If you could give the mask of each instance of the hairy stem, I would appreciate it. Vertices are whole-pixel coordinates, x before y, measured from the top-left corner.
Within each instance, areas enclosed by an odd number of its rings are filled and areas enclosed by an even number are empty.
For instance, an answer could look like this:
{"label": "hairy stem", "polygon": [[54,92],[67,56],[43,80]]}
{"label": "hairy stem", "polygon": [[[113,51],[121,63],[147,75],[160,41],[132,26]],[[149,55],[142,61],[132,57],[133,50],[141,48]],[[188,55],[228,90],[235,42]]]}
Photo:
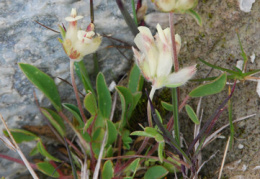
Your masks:
{"label": "hairy stem", "polygon": [[75,82],[74,69],[74,61],[72,60],[70,60],[70,66],[71,80],[74,91],[76,98],[78,107],[80,111],[80,113],[84,122],[86,122],[87,121],[83,110],[81,102],[79,96],[77,87]]}

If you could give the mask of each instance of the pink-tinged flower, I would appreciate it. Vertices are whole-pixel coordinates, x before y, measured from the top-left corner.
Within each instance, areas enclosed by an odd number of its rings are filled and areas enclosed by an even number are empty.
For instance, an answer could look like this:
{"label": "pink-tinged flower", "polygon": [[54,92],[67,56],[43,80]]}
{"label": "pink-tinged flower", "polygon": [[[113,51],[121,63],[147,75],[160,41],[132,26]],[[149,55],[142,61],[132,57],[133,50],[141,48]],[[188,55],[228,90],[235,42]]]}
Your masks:
{"label": "pink-tinged flower", "polygon": [[155,4],[158,9],[164,12],[173,12],[184,13],[184,12],[193,8],[197,5],[198,1],[199,0],[150,0]]}
{"label": "pink-tinged flower", "polygon": [[[182,85],[186,83],[196,72],[196,65],[188,67],[182,69],[176,73],[171,73],[172,68],[173,64],[172,46],[170,30],[169,28],[162,30],[161,26],[158,23],[157,28],[158,33],[153,37],[149,28],[142,26],[138,28],[140,32],[137,35],[134,40],[135,44],[136,44],[140,51],[139,51],[134,48],[133,47],[133,51],[135,56],[135,60],[143,75],[148,81],[152,82],[152,86],[156,89],[162,88],[163,86],[170,87],[177,87]],[[179,53],[181,46],[181,38],[177,33],[175,36],[177,51]]]}
{"label": "pink-tinged flower", "polygon": [[65,52],[72,60],[79,61],[86,55],[93,53],[97,50],[101,43],[101,36],[97,35],[94,31],[94,24],[90,23],[85,31],[83,30],[78,30],[77,25],[77,21],[82,18],[84,17],[82,16],[77,16],[77,14],[76,9],[73,8],[71,12],[71,16],[65,18],[65,20],[69,22],[69,26],[67,30],[63,27],[59,26],[60,28],[61,33],[62,37],[62,41],[60,38],[59,40],[62,45]]}

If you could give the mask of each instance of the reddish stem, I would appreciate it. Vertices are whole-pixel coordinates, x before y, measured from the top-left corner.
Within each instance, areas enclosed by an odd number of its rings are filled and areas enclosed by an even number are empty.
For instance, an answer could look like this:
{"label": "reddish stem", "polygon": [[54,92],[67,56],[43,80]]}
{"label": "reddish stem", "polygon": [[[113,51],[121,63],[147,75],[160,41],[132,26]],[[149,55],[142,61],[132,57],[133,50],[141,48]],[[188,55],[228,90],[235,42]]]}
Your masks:
{"label": "reddish stem", "polygon": [[[23,161],[19,159],[14,158],[3,154],[0,154],[0,158],[2,158],[7,160],[12,161],[16,163],[18,163],[24,165],[25,165]],[[30,163],[30,166],[34,169],[38,169],[37,165],[32,163]]]}
{"label": "reddish stem", "polygon": [[175,36],[174,21],[173,14],[172,11],[169,15],[170,27],[171,32],[172,48],[173,55],[174,69],[175,72],[178,72],[179,68],[179,66],[177,54],[176,44],[175,40]]}
{"label": "reddish stem", "polygon": [[59,174],[61,178],[62,177],[64,176],[64,175],[59,168],[55,163],[54,161],[49,161],[49,162],[55,169]]}
{"label": "reddish stem", "polygon": [[78,92],[77,86],[75,82],[74,71],[74,61],[72,60],[70,60],[70,66],[71,80],[74,91],[76,98],[77,104],[81,115],[84,122],[86,123],[87,120],[86,119],[83,108],[82,107],[82,106]]}
{"label": "reddish stem", "polygon": [[179,105],[179,110],[178,108],[179,112],[180,112],[186,104],[190,97],[188,94],[184,99],[182,103]]}
{"label": "reddish stem", "polygon": [[79,150],[69,139],[65,138],[67,142],[75,151],[80,157],[84,158],[84,156]]}

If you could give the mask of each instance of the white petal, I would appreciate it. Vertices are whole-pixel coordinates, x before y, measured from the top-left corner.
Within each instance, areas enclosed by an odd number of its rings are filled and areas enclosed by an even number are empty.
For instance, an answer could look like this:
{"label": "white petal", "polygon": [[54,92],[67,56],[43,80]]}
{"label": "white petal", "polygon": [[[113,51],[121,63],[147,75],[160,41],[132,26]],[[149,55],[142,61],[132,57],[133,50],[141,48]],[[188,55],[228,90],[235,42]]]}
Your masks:
{"label": "white petal", "polygon": [[[162,43],[166,45],[169,44],[167,42],[167,38],[169,38],[170,38],[170,33],[170,28],[165,28],[167,29],[163,30],[162,29],[160,25],[161,24],[157,24],[157,29],[159,37]],[[166,32],[168,36],[167,37],[166,39],[165,33]],[[170,39],[169,39],[169,43],[170,41]]]}
{"label": "white petal", "polygon": [[143,40],[142,36],[139,32],[139,35],[138,33],[134,39],[134,41],[139,50],[144,53],[146,50]]}
{"label": "white petal", "polygon": [[175,34],[175,40],[177,53],[178,55],[181,48],[181,38],[179,34]]}
{"label": "white petal", "polygon": [[92,42],[92,38],[95,34],[95,32],[91,31],[87,32],[82,30],[80,30],[77,32],[77,36],[79,40],[85,43],[91,43]]}
{"label": "white petal", "polygon": [[70,17],[66,17],[65,20],[69,22],[73,22],[83,18],[83,16],[78,16],[74,17],[68,16]]}
{"label": "white petal", "polygon": [[144,26],[139,26],[138,29],[142,35],[148,36],[147,37],[148,39],[153,40],[153,36],[149,28],[148,28]]}
{"label": "white petal", "polygon": [[96,51],[99,47],[101,43],[101,39],[103,39],[99,36],[98,36],[94,38],[93,38],[91,43],[86,44],[79,40],[77,40],[74,46],[75,50],[77,50],[83,58],[86,55],[90,54]]}
{"label": "white petal", "polygon": [[253,53],[250,57],[251,62],[254,63],[255,59],[255,53]]}
{"label": "white petal", "polygon": [[175,87],[180,86],[184,84],[190,79],[191,79],[196,72],[196,65],[192,65],[194,66],[187,67],[182,69],[176,73],[173,73],[169,75],[165,81],[165,86],[170,87]]}
{"label": "white petal", "polygon": [[160,50],[160,54],[158,58],[157,71],[157,77],[166,76],[168,76],[170,74],[173,64],[171,49],[167,49],[169,50]]}

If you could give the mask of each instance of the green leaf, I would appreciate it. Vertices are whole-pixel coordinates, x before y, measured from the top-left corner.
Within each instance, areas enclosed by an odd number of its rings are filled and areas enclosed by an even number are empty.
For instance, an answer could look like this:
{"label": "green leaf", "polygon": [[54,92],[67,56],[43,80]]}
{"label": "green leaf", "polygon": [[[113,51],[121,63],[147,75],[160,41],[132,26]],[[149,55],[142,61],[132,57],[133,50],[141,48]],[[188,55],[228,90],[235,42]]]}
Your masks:
{"label": "green leaf", "polygon": [[188,10],[187,13],[193,17],[196,21],[199,26],[202,26],[202,21],[201,17],[197,12],[192,9]]}
{"label": "green leaf", "polygon": [[156,134],[154,138],[155,138],[155,140],[159,143],[164,142],[164,139],[162,135],[158,133],[159,134]]}
{"label": "green leaf", "polygon": [[89,132],[84,132],[82,129],[80,132],[82,136],[86,142],[91,142],[91,136],[87,133]]}
{"label": "green leaf", "polygon": [[109,120],[107,120],[107,124],[108,134],[107,143],[106,145],[112,144],[117,138],[118,133],[117,132],[115,125]]}
{"label": "green leaf", "polygon": [[243,77],[250,76],[250,75],[254,75],[260,72],[260,69],[256,70],[253,70],[242,74]]}
{"label": "green leaf", "polygon": [[169,103],[162,101],[161,102],[161,103],[164,109],[168,111],[173,111],[173,105]]}
{"label": "green leaf", "polygon": [[163,154],[165,143],[164,142],[160,142],[158,148],[158,156],[161,163],[163,162],[163,157],[164,159]]}
{"label": "green leaf", "polygon": [[216,69],[227,72],[233,75],[239,76],[239,73],[228,69],[217,66],[209,63],[201,59],[199,59],[200,61],[208,66],[213,68]]}
{"label": "green leaf", "polygon": [[143,78],[140,71],[139,67],[135,64],[132,68],[129,76],[128,87],[132,93],[134,93],[138,91],[141,91],[142,89],[144,79]]}
{"label": "green leaf", "polygon": [[112,178],[114,175],[114,171],[112,162],[109,160],[105,162],[103,167],[102,174],[102,179],[112,179]]}
{"label": "green leaf", "polygon": [[99,143],[103,141],[104,133],[105,133],[104,129],[100,127],[101,128],[98,128],[94,131],[92,139],[92,142],[95,142]]}
{"label": "green leaf", "polygon": [[155,138],[157,134],[159,134],[157,130],[155,128],[149,127],[147,127],[143,130],[145,131],[135,131],[130,134],[132,135],[143,136],[153,138]]}
{"label": "green leaf", "polygon": [[133,103],[133,97],[129,89],[128,89],[124,87],[117,86],[116,89],[118,93],[121,100],[122,111],[121,120],[121,127],[124,127],[126,124],[128,115],[126,114],[130,111],[131,113],[132,106],[131,106]]}
{"label": "green leaf", "polygon": [[153,138],[153,135],[149,134],[144,131],[135,131],[130,134],[131,135],[141,136]]}
{"label": "green leaf", "polygon": [[32,156],[33,156],[39,153],[37,146],[36,146],[30,151],[29,155]]}
{"label": "green leaf", "polygon": [[133,111],[137,105],[142,95],[142,93],[141,92],[137,92],[132,94],[133,96],[133,101],[132,110],[130,114],[129,113],[130,118]]}
{"label": "green leaf", "polygon": [[141,158],[138,158],[136,159],[132,162],[131,163],[125,170],[125,172],[129,172],[134,173],[131,175],[133,176],[129,178],[134,178],[136,172],[139,165],[140,159]]}
{"label": "green leaf", "polygon": [[62,38],[63,39],[65,39],[66,33],[66,32],[62,26],[60,25],[58,25]]}
{"label": "green leaf", "polygon": [[46,108],[40,108],[41,111],[44,115],[50,122],[53,126],[59,133],[62,137],[64,137],[66,133],[66,129],[64,123],[62,119],[58,114],[51,110]]}
{"label": "green leaf", "polygon": [[94,119],[95,119],[95,116],[91,116],[93,117],[89,118],[85,124],[84,129],[83,127],[83,131],[87,131],[87,130],[91,124],[92,124]]}
{"label": "green leaf", "polygon": [[60,160],[50,154],[49,153],[45,148],[40,140],[39,140],[37,144],[37,148],[41,154],[49,159],[57,162],[62,162]]}
{"label": "green leaf", "polygon": [[83,84],[84,88],[86,92],[89,91],[91,91],[94,95],[95,98],[95,92],[93,88],[88,74],[83,60],[82,60],[79,62],[74,63],[75,69],[75,71],[77,75]]}
{"label": "green leaf", "polygon": [[100,73],[97,75],[97,79],[96,86],[97,84],[98,101],[98,106],[101,113],[104,118],[109,119],[110,117],[112,106],[112,101],[110,93],[105,81],[104,76],[102,73]]}
{"label": "green leaf", "polygon": [[168,174],[168,173],[167,169],[161,166],[153,166],[152,168],[151,166],[145,174],[144,179],[160,179]]}
{"label": "green leaf", "polygon": [[243,48],[239,34],[237,32],[237,36],[238,38],[241,51],[241,56],[243,57],[244,61],[242,69],[245,70],[244,68],[248,60],[247,56]]}
{"label": "green leaf", "polygon": [[84,101],[84,105],[85,107],[92,116],[97,114],[98,110],[96,101],[95,97],[92,92],[90,92],[85,96]]}
{"label": "green leaf", "polygon": [[52,177],[57,178],[59,177],[59,174],[53,166],[48,162],[41,162],[36,164],[38,169],[43,173],[47,175]]}
{"label": "green leaf", "polygon": [[135,108],[138,103],[138,102],[141,97],[141,92],[137,92],[133,94],[131,92],[128,88],[120,86],[117,86],[116,89],[120,97],[121,101],[122,110],[121,121],[121,127],[123,127],[125,126],[128,119],[130,119],[131,115]]}
{"label": "green leaf", "polygon": [[129,150],[130,149],[130,145],[128,144],[132,143],[132,138],[128,135],[130,135],[130,131],[126,129],[124,129],[122,133],[122,139],[124,147]]}
{"label": "green leaf", "polygon": [[[172,164],[167,162],[164,162],[163,165],[170,173],[174,173],[180,171],[175,167],[176,166]],[[176,165],[180,166],[182,165],[175,160],[173,159],[175,158],[167,157],[167,161],[168,160],[172,162],[177,164]],[[179,158],[178,159],[179,161]]]}
{"label": "green leaf", "polygon": [[57,111],[61,111],[61,102],[57,87],[56,86],[54,80],[49,76],[41,71],[37,68],[31,65],[22,63],[18,63],[20,68],[26,76],[39,90],[43,92],[43,93],[50,101]]}
{"label": "green leaf", "polygon": [[222,91],[225,86],[227,78],[227,74],[225,73],[224,73],[215,80],[209,83],[205,84],[202,85],[196,88],[189,93],[189,96],[192,97],[199,97],[206,96],[218,93]]}
{"label": "green leaf", "polygon": [[66,103],[61,104],[65,107],[63,108],[65,108],[70,111],[78,122],[79,122],[79,126],[82,127],[84,126],[84,123],[81,117],[80,111],[79,111],[78,107],[72,104]]}
{"label": "green leaf", "polygon": [[189,117],[195,124],[199,124],[200,122],[196,114],[190,105],[186,104],[188,105],[185,105],[185,109]]}
{"label": "green leaf", "polygon": [[163,121],[160,114],[158,110],[155,110],[157,116],[160,122],[163,123]]}
{"label": "green leaf", "polygon": [[[14,140],[18,143],[27,142],[35,140],[38,140],[39,138],[39,137],[32,133],[28,131],[21,129],[9,129],[14,138]],[[7,136],[9,136],[6,130],[3,130],[3,133]]]}

